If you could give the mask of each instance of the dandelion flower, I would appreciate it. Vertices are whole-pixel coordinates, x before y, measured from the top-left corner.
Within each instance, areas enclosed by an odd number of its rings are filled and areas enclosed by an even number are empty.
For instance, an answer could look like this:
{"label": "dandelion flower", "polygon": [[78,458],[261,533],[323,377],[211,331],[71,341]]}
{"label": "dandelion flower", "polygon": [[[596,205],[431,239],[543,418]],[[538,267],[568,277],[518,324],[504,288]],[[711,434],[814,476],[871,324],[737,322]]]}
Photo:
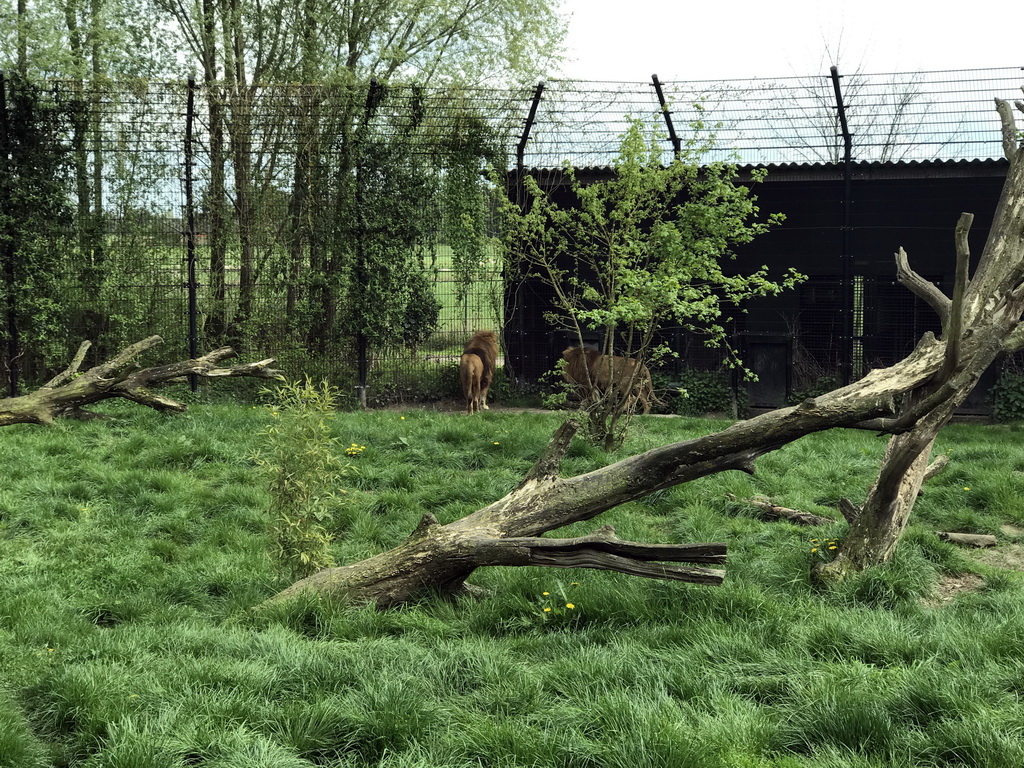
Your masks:
{"label": "dandelion flower", "polygon": [[570,586],[576,587],[580,586],[580,583],[578,582],[571,582]]}
{"label": "dandelion flower", "polygon": [[971,489],[969,486],[965,486],[964,485],[963,490],[968,491],[972,490]]}
{"label": "dandelion flower", "polygon": [[500,442],[496,441],[495,442],[494,440],[493,445],[500,445]]}
{"label": "dandelion flower", "polygon": [[575,605],[572,603],[566,603],[565,607],[571,610],[575,608]]}
{"label": "dandelion flower", "polygon": [[818,550],[819,549],[815,547],[815,548],[810,549],[811,553],[816,553]]}
{"label": "dandelion flower", "polygon": [[543,610],[545,613],[550,612],[552,611],[551,607],[545,607]]}
{"label": "dandelion flower", "polygon": [[401,416],[400,418],[401,420],[405,420],[406,418],[405,416]]}
{"label": "dandelion flower", "polygon": [[838,548],[834,545],[832,545],[827,548],[830,550],[835,550]]}
{"label": "dandelion flower", "polygon": [[546,591],[545,591],[541,593],[544,596],[548,596],[550,593]]}

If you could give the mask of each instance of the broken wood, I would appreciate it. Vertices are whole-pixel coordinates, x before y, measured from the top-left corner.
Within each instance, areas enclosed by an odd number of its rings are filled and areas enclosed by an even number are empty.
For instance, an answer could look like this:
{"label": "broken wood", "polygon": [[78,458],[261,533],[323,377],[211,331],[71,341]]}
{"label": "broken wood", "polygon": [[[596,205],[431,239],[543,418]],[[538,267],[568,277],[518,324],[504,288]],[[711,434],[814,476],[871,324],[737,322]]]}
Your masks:
{"label": "broken wood", "polygon": [[959,533],[955,532],[935,532],[941,540],[964,546],[979,548],[993,547],[997,545],[997,541],[996,537],[992,535]]}
{"label": "broken wood", "polygon": [[836,522],[831,518],[817,515],[777,505],[771,502],[767,497],[757,496],[747,499],[740,500],[732,494],[726,494],[727,498],[732,501],[749,505],[758,509],[762,518],[770,520],[785,520],[799,525],[812,526],[830,524]]}
{"label": "broken wood", "polygon": [[[776,505],[765,497],[754,497],[749,499],[739,500],[732,494],[726,494],[728,499],[756,507],[762,512],[762,517],[769,520],[786,520],[795,524],[808,526],[830,524],[836,521],[830,518]],[[991,535],[945,532],[937,531],[936,534],[941,540],[956,544],[980,548],[996,546],[997,538]],[[842,497],[839,501],[839,509],[848,521],[855,521],[861,510],[848,499]]]}
{"label": "broken wood", "polygon": [[39,389],[29,394],[0,400],[0,427],[21,423],[49,424],[59,416],[90,416],[85,407],[103,400],[121,398],[161,411],[184,412],[188,406],[153,391],[155,387],[193,375],[205,378],[242,377],[282,379],[281,372],[270,367],[275,361],[271,359],[228,367],[221,367],[221,361],[237,356],[231,347],[223,347],[198,358],[136,371],[135,359],[144,352],[162,343],[160,336],[152,336],[126,348],[110,360],[81,373],[78,372],[90,344],[85,341],[79,348],[69,366]]}

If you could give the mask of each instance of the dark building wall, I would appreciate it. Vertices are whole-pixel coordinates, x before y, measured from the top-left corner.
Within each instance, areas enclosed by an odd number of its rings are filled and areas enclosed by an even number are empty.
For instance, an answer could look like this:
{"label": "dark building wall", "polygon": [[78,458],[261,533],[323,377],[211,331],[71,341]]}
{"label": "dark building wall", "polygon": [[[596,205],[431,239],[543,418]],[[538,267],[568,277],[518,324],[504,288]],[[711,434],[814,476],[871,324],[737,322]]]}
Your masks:
{"label": "dark building wall", "polygon": [[[915,271],[949,291],[952,282],[955,252],[953,232],[961,211],[976,214],[970,237],[973,265],[981,254],[998,202],[1007,166],[1002,161],[854,165],[848,201],[841,167],[804,166],[770,169],[768,179],[754,188],[762,213],[783,212],[787,218],[780,226],[738,250],[733,266],[737,272],[749,272],[766,264],[776,276],[791,266],[809,277],[805,284],[780,296],[752,300],[731,321],[734,344],[747,355],[746,363],[775,383],[750,386],[754,405],[783,405],[790,391],[826,376],[841,380],[844,361],[857,372],[893,363],[909,352],[925,330],[939,331],[935,313],[896,281],[894,253],[903,246]],[[554,366],[569,338],[546,323],[544,313],[550,310],[550,289],[536,282],[509,287],[506,336],[507,362],[515,376],[532,381]],[[698,338],[676,329],[665,329],[666,339],[682,356],[676,365],[708,370],[720,365],[721,353],[705,349]],[[558,186],[558,175],[546,174],[545,180],[559,202],[571,205],[566,188]],[[964,409],[984,410],[985,382]],[[606,177],[610,171],[599,169],[587,172],[591,179]],[[846,322],[853,326],[854,339],[847,339]]]}

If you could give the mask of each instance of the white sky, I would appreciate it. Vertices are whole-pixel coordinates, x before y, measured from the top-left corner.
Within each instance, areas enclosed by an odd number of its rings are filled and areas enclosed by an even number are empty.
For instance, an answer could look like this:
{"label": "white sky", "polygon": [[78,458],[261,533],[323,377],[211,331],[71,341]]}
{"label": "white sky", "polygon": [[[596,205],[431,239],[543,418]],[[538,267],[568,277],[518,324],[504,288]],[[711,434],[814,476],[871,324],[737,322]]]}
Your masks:
{"label": "white sky", "polygon": [[558,76],[575,79],[649,82],[653,73],[663,80],[742,79],[827,73],[830,62],[825,49],[840,50],[839,72],[881,73],[1024,66],[1024,52],[1019,33],[1024,23],[1024,6],[1017,0],[973,0],[967,3],[937,0],[857,0],[684,0],[562,0],[563,13],[570,17],[567,45],[568,61]]}

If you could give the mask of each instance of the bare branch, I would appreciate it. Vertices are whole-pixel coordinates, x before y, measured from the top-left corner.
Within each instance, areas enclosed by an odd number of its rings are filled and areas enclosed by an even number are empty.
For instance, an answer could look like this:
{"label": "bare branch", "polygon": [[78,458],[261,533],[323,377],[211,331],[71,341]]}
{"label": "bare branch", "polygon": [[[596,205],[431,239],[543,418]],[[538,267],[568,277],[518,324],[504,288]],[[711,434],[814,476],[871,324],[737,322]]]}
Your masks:
{"label": "bare branch", "polygon": [[831,524],[836,521],[830,518],[776,505],[765,497],[755,497],[748,499],[740,500],[732,494],[726,494],[727,498],[733,501],[750,505],[758,509],[763,518],[771,520],[785,520],[795,524],[809,526]]}
{"label": "bare branch", "polygon": [[591,535],[568,539],[554,539],[534,537],[499,538],[479,540],[473,548],[471,556],[476,565],[537,566],[607,570],[649,578],[672,580],[713,585],[721,584],[724,579],[724,571],[704,568],[688,568],[664,564],[681,562],[692,563],[725,564],[727,545],[723,543],[695,544],[650,544],[619,540],[611,526],[604,526]]}
{"label": "bare branch", "polygon": [[910,268],[908,257],[904,249],[901,246],[895,255],[898,281],[912,292],[931,306],[939,316],[943,329],[947,326],[952,302],[934,284],[920,276]]}
{"label": "bare branch", "polygon": [[1002,144],[1005,157],[1009,160],[1013,160],[1018,147],[1015,122],[1012,111],[1008,102],[1002,99],[996,98],[995,101],[997,111],[1001,120],[1002,138]]}
{"label": "bare branch", "polygon": [[978,548],[993,547],[997,545],[997,540],[995,536],[982,534],[971,534],[952,532],[936,532],[938,536],[941,540],[956,544]]}
{"label": "bare branch", "polygon": [[839,499],[838,508],[847,522],[851,525],[857,520],[861,513],[861,508],[847,498],[843,497]]}
{"label": "bare branch", "polygon": [[273,359],[222,368],[219,362],[236,354],[231,347],[223,347],[196,359],[129,372],[137,355],[163,342],[159,336],[152,336],[128,347],[109,361],[93,367],[78,376],[74,376],[88,347],[83,343],[71,365],[44,387],[27,395],[0,400],[0,426],[22,423],[50,424],[56,417],[72,415],[81,418],[90,416],[84,407],[106,399],[121,398],[162,411],[185,411],[187,406],[152,391],[153,387],[191,375],[210,378],[239,376],[272,379],[282,379],[281,372],[269,367],[274,363]]}
{"label": "bare branch", "polygon": [[969,265],[970,255],[968,235],[975,216],[971,213],[963,212],[955,228],[956,264],[953,294],[948,322],[944,324],[944,335],[946,344],[944,360],[936,379],[940,382],[947,381],[959,365],[962,337],[964,326],[964,298],[969,282]]}
{"label": "bare branch", "polygon": [[520,487],[532,482],[557,478],[563,458],[580,426],[579,422],[573,419],[569,419],[560,426],[553,435],[545,451],[521,483]]}
{"label": "bare branch", "polygon": [[923,481],[924,482],[930,479],[941,472],[945,468],[949,462],[949,455],[941,454],[935,458],[925,471]]}
{"label": "bare branch", "polygon": [[83,341],[68,366],[60,373],[43,385],[43,388],[52,389],[57,387],[65,383],[73,377],[79,370],[87,352],[91,345],[91,341]]}

